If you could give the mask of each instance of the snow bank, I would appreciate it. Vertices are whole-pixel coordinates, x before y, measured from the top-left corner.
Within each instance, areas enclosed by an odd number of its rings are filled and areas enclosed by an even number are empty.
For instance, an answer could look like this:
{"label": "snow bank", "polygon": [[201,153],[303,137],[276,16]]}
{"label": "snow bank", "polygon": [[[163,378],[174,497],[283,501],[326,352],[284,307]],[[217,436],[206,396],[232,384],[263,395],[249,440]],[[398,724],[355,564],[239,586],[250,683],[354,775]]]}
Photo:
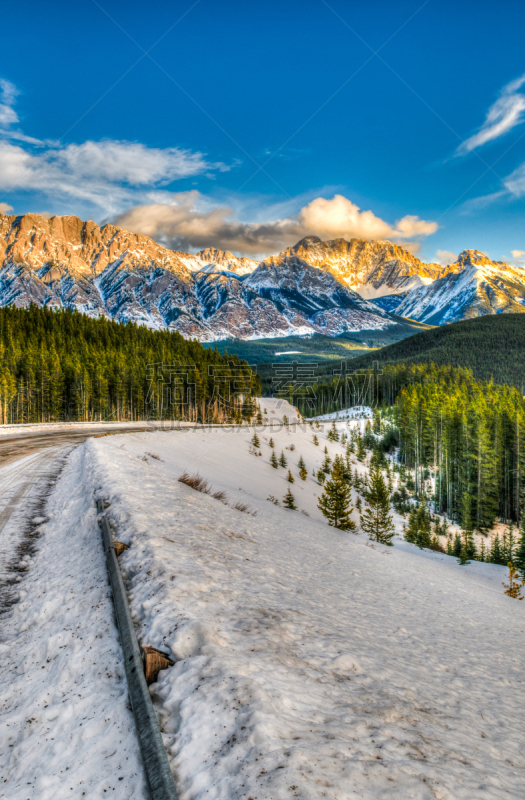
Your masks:
{"label": "snow bank", "polygon": [[47,521],[40,526],[38,549],[20,586],[20,601],[2,621],[0,648],[0,695],[2,743],[0,750],[0,797],[12,800],[57,800],[85,797],[90,800],[110,795],[117,800],[146,800],[146,791],[132,714],[128,707],[127,689],[106,574],[106,569],[89,478],[93,473],[89,454],[81,447],[72,452],[45,510]]}
{"label": "snow bank", "polygon": [[[316,507],[319,488],[310,475],[323,461],[325,442],[332,457],[343,449],[316,430],[322,446],[315,447],[309,426],[276,427],[259,433],[262,457],[252,454],[251,430],[210,430],[126,435],[92,440],[84,446],[95,469],[91,478],[111,500],[109,512],[121,539],[131,546],[119,559],[129,590],[132,611],[141,641],[172,652],[177,665],[161,673],[152,691],[181,800],[279,800],[292,797],[338,800],[359,798],[464,800],[522,798],[524,696],[522,691],[524,651],[523,605],[503,595],[504,568],[491,565],[458,566],[457,560],[396,541],[393,548],[373,545],[361,536],[329,529]],[[285,470],[270,467],[270,435],[278,455],[283,450],[296,481],[291,487],[297,502],[310,516],[275,506],[267,497],[282,498],[288,487]],[[196,472],[228,496],[228,506],[177,481],[183,471]],[[297,463],[302,454],[310,474],[306,483],[298,478]],[[232,508],[239,499],[257,513],[256,517]]]}

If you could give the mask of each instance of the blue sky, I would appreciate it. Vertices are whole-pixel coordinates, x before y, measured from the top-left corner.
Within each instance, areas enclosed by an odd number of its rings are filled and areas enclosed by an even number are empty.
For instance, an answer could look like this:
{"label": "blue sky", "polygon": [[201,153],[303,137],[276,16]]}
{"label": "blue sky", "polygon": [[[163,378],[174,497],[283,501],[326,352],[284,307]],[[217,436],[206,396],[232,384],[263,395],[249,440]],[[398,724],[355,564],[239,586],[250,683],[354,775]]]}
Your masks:
{"label": "blue sky", "polygon": [[525,5],[517,0],[497,2],[392,1],[288,0],[243,3],[211,0],[145,3],[84,0],[54,3],[29,2],[2,8],[3,37],[0,61],[0,210],[70,214],[102,221],[113,220],[177,248],[191,250],[213,245],[250,255],[273,253],[307,235],[387,238],[409,247],[426,260],[449,260],[464,248],[477,248],[497,259],[525,259],[525,51]]}

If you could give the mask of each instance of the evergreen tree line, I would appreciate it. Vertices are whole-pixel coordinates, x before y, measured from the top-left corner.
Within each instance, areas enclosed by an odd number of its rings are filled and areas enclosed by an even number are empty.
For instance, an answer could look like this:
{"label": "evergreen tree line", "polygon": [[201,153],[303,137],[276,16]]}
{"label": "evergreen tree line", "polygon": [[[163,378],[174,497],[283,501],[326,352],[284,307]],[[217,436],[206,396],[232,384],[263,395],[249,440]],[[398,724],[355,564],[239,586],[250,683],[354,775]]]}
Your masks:
{"label": "evergreen tree line", "polygon": [[415,496],[420,496],[424,490],[424,482],[429,470],[435,478],[435,502],[437,510],[461,524],[463,530],[489,531],[498,517],[506,523],[520,524],[524,489],[525,465],[525,403],[518,389],[474,380],[471,370],[424,364],[386,368],[387,376],[399,388],[394,407],[394,417],[399,433],[399,460],[414,470]]}
{"label": "evergreen tree line", "polygon": [[260,394],[260,383],[245,361],[212,348],[205,348],[196,341],[187,341],[177,332],[153,331],[133,323],[123,324],[102,318],[93,319],[73,311],[41,309],[34,306],[27,309],[8,307],[0,309],[0,424],[60,421],[139,420],[148,418],[185,419],[200,421],[234,421],[253,416],[254,410],[252,396]]}

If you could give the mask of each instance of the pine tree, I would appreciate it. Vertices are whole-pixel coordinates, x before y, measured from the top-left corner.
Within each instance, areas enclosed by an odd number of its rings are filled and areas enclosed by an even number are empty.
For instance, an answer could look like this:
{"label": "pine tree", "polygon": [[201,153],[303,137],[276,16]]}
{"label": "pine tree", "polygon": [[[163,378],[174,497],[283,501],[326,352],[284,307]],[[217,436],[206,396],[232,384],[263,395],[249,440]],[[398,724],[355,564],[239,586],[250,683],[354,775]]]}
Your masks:
{"label": "pine tree", "polygon": [[349,517],[353,510],[350,504],[351,500],[351,491],[345,481],[340,465],[336,462],[334,465],[330,478],[325,485],[325,489],[318,502],[318,507],[327,519],[329,525],[342,530],[355,530],[355,522]]}
{"label": "pine tree", "polygon": [[288,482],[290,483],[294,483],[295,481],[295,480],[290,470],[288,470],[287,479]]}
{"label": "pine tree", "polygon": [[525,513],[522,518],[520,530],[520,536],[514,556],[514,563],[521,576],[521,578],[525,580]]}
{"label": "pine tree", "polygon": [[274,444],[273,438],[270,438],[269,442],[269,446],[273,449],[275,445]]}
{"label": "pine tree", "polygon": [[326,473],[320,469],[317,473],[317,480],[319,485],[323,485],[325,483],[326,477]]}
{"label": "pine tree", "polygon": [[468,557],[467,551],[464,544],[463,546],[462,544],[461,550],[459,556],[458,563],[461,565],[465,565],[470,564],[470,560],[469,562]]}
{"label": "pine tree", "polygon": [[357,440],[357,460],[361,462],[363,462],[366,456],[366,450],[364,446],[363,439],[359,436]]}
{"label": "pine tree", "polygon": [[477,553],[473,532],[472,530],[468,531],[464,531],[464,544],[467,558],[472,559],[476,559]]}
{"label": "pine tree", "polygon": [[509,572],[509,584],[501,583],[505,588],[505,594],[513,598],[520,600],[524,599],[521,593],[523,586],[525,586],[525,580],[518,580],[518,572],[510,560],[507,565]]}
{"label": "pine tree", "polygon": [[369,486],[364,495],[367,506],[361,517],[361,528],[369,535],[369,539],[374,539],[383,544],[391,545],[395,529],[393,522],[393,517],[389,515],[390,507],[388,492],[381,471],[377,466],[370,471]]}
{"label": "pine tree", "polygon": [[453,550],[453,554],[455,557],[459,558],[464,547],[461,538],[458,533],[457,535],[456,533],[454,540]]}
{"label": "pine tree", "polygon": [[299,471],[299,477],[300,475],[301,480],[305,481],[307,478],[308,474],[304,460],[303,460],[302,456],[301,456],[298,463]]}
{"label": "pine tree", "polygon": [[499,534],[494,538],[492,545],[490,553],[490,562],[502,565],[505,563],[502,550]]}
{"label": "pine tree", "polygon": [[287,461],[286,459],[283,451],[281,451],[281,454],[279,458],[279,465],[284,468],[288,467],[287,466]]}
{"label": "pine tree", "polygon": [[332,426],[328,434],[328,439],[332,441],[339,441],[339,434],[336,427],[335,421],[333,421]]}
{"label": "pine tree", "polygon": [[295,499],[290,489],[289,488],[283,500],[283,506],[289,509],[293,510],[297,510],[297,506],[295,504]]}
{"label": "pine tree", "polygon": [[317,436],[314,433],[313,437],[313,441],[314,445],[318,446],[319,445],[319,441]]}
{"label": "pine tree", "polygon": [[251,442],[254,447],[259,448],[260,446],[260,441],[258,435],[257,437],[257,433],[254,433]]}
{"label": "pine tree", "polygon": [[270,459],[270,463],[272,466],[273,467],[277,469],[279,465],[278,462],[274,449],[272,452]]}

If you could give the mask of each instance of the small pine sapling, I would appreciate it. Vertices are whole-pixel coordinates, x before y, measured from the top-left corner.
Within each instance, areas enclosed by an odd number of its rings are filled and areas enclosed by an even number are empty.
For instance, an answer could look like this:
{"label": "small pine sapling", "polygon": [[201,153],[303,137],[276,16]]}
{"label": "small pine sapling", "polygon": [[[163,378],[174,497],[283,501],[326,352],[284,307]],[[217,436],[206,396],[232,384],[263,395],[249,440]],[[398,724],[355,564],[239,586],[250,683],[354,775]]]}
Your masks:
{"label": "small pine sapling", "polygon": [[505,594],[511,597],[519,600],[523,600],[522,589],[525,585],[525,581],[519,579],[517,570],[510,560],[507,565],[509,572],[509,583],[502,582],[502,584],[505,588]]}
{"label": "small pine sapling", "polygon": [[317,475],[317,480],[319,485],[323,485],[326,479],[326,474],[323,470],[319,469]]}
{"label": "small pine sapling", "polygon": [[258,435],[257,437],[257,433],[254,433],[254,434],[251,441],[252,445],[256,448],[259,448],[260,446],[260,441]]}
{"label": "small pine sapling", "polygon": [[301,480],[305,481],[307,478],[308,474],[304,460],[303,460],[302,456],[301,456],[298,463],[299,471],[299,477],[300,475]]}
{"label": "small pine sapling", "polygon": [[272,466],[273,467],[277,469],[279,465],[278,462],[274,449],[272,452],[270,459],[270,463]]}
{"label": "small pine sapling", "polygon": [[282,502],[284,507],[293,510],[297,510],[297,506],[295,504],[295,499],[290,489],[289,488]]}
{"label": "small pine sapling", "polygon": [[295,480],[290,470],[288,470],[287,479],[288,482],[290,483],[294,483],[295,481]]}
{"label": "small pine sapling", "polygon": [[318,446],[319,445],[319,441],[317,436],[314,433],[313,437],[313,441],[314,445]]}
{"label": "small pine sapling", "polygon": [[281,454],[279,458],[279,464],[281,467],[286,468],[287,466],[287,461],[283,451],[281,451]]}
{"label": "small pine sapling", "polygon": [[521,576],[521,578],[525,580],[525,513],[521,522],[520,535],[514,557],[514,563]]}
{"label": "small pine sapling", "polygon": [[269,446],[273,449],[275,445],[274,444],[273,438],[270,438],[269,442]]}

